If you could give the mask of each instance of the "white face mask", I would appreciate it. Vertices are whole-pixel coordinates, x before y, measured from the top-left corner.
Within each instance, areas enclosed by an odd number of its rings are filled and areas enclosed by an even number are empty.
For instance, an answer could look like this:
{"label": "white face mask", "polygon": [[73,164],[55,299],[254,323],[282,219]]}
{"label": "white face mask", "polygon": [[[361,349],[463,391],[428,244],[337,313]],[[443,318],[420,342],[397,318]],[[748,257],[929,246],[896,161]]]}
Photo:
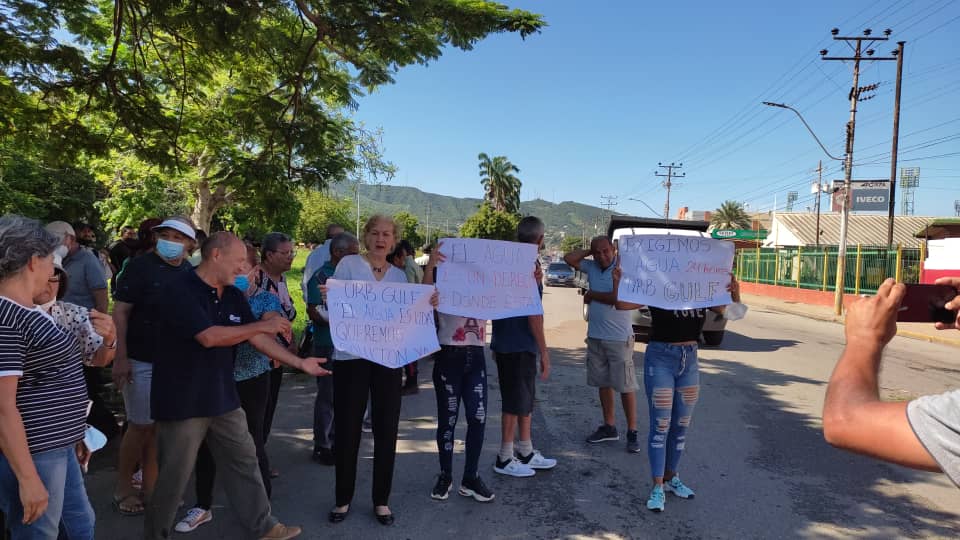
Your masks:
{"label": "white face mask", "polygon": [[58,256],[62,259],[66,257],[69,253],[69,249],[64,245],[61,244],[61,245],[56,248],[53,253]]}
{"label": "white face mask", "polygon": [[51,307],[56,303],[56,299],[54,298],[48,302],[38,305],[38,309],[39,308],[44,312],[49,312]]}

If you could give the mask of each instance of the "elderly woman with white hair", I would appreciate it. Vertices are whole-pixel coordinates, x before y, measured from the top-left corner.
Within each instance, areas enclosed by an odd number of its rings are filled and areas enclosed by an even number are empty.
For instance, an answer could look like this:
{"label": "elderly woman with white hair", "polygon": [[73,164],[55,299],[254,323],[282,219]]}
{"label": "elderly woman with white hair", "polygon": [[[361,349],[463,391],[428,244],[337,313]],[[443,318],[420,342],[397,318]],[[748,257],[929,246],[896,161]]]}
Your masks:
{"label": "elderly woman with white hair", "polygon": [[56,540],[61,522],[69,539],[94,539],[94,514],[86,493],[76,449],[84,437],[87,395],[82,369],[82,354],[78,339],[35,305],[34,298],[46,288],[54,273],[53,253],[60,240],[44,230],[39,222],[19,216],[0,216],[0,455],[0,510],[7,516],[7,524],[14,540],[22,538]]}

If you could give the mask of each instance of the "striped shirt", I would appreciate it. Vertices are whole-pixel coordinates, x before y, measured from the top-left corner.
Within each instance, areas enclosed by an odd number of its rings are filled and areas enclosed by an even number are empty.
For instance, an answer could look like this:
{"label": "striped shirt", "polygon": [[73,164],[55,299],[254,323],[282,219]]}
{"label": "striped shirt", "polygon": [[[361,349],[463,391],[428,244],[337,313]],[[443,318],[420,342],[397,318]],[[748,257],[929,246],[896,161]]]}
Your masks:
{"label": "striped shirt", "polygon": [[77,338],[68,331],[57,326],[52,318],[38,309],[27,308],[4,297],[0,297],[0,377],[13,376],[18,378],[16,402],[26,433],[29,451],[33,454],[70,446],[84,438],[87,394],[82,368],[81,350]]}

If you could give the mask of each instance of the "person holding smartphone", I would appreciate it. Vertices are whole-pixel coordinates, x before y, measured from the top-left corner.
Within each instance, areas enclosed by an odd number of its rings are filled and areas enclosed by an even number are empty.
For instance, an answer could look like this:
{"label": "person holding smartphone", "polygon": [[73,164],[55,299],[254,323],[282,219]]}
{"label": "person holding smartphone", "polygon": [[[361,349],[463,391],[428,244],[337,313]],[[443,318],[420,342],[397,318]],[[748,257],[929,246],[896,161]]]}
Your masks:
{"label": "person holding smartphone", "polygon": [[[880,287],[875,296],[860,298],[848,308],[845,325],[846,345],[828,384],[823,414],[824,437],[831,445],[886,461],[917,469],[946,473],[954,483],[960,486],[960,418],[955,414],[960,408],[960,388],[938,395],[927,395],[908,402],[884,402],[879,397],[878,375],[883,350],[897,332],[896,322],[907,287],[888,278]],[[955,297],[943,306],[952,312],[952,322],[935,322],[939,330],[960,330],[960,297]],[[960,292],[960,276],[937,279],[936,284],[949,286]]]}

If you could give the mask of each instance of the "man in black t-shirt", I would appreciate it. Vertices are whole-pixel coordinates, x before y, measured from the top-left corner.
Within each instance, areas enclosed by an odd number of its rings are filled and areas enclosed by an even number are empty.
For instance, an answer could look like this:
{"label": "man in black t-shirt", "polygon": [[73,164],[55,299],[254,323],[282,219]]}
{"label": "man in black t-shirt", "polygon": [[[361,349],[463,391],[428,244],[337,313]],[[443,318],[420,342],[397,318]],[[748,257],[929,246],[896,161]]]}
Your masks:
{"label": "man in black t-shirt", "polygon": [[[143,513],[143,501],[139,492],[147,499],[151,496],[157,477],[155,428],[150,409],[153,362],[158,359],[157,341],[161,339],[159,306],[167,284],[181,274],[192,272],[193,268],[184,258],[195,247],[195,230],[185,218],[169,218],[154,228],[161,249],[135,258],[129,261],[114,290],[115,302],[113,316],[117,331],[118,347],[111,375],[115,386],[123,395],[127,426],[119,452],[117,481],[114,491],[114,505],[122,515],[136,515]],[[131,478],[138,464],[142,471],[141,489],[131,486]]]}
{"label": "man in black t-shirt", "polygon": [[157,340],[158,356],[153,365],[151,412],[157,426],[159,477],[147,510],[145,537],[149,540],[169,537],[178,505],[195,464],[198,447],[205,440],[219,467],[227,496],[240,521],[255,537],[272,540],[294,538],[300,534],[300,528],[281,525],[273,515],[261,477],[254,442],[249,433],[234,381],[234,346],[246,341],[262,353],[314,376],[329,375],[320,365],[325,360],[314,358],[301,359],[276,342],[275,335],[290,331],[290,322],[283,318],[255,321],[243,292],[233,286],[235,278],[243,272],[247,252],[244,244],[232,233],[220,232],[209,237],[201,249],[203,260],[196,270],[177,277],[165,289],[158,307],[161,339]]}

